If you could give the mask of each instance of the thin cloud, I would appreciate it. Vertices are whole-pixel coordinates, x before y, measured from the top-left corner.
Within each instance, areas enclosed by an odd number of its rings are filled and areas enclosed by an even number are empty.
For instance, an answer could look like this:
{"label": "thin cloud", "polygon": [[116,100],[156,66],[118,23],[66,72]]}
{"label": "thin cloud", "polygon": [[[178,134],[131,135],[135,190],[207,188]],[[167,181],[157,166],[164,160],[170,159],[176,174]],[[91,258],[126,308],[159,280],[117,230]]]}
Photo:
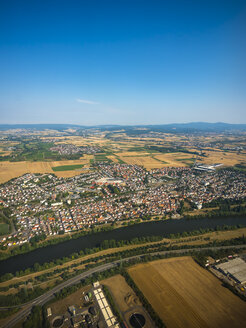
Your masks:
{"label": "thin cloud", "polygon": [[98,102],[93,101],[82,99],[78,99],[80,98],[76,99],[77,102],[86,104],[95,105],[101,104]]}

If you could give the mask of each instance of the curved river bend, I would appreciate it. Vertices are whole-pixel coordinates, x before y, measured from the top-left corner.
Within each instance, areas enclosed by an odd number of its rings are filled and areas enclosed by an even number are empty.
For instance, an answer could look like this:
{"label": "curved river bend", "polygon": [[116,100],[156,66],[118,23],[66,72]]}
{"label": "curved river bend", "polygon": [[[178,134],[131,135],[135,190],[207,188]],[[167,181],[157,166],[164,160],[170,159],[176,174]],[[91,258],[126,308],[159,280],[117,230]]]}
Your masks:
{"label": "curved river bend", "polygon": [[104,240],[116,239],[117,241],[122,240],[129,240],[136,237],[159,236],[168,237],[169,234],[176,233],[181,233],[185,231],[189,232],[194,230],[210,228],[214,228],[217,226],[230,225],[228,226],[239,225],[246,227],[246,217],[232,217],[210,218],[206,218],[187,220],[185,219],[143,223],[127,227],[105,232],[101,232],[91,235],[82,236],[77,239],[72,239],[58,244],[40,248],[28,253],[15,256],[0,262],[0,275],[7,273],[14,273],[17,271],[24,270],[38,262],[40,264],[54,260],[88,248],[98,247]]}

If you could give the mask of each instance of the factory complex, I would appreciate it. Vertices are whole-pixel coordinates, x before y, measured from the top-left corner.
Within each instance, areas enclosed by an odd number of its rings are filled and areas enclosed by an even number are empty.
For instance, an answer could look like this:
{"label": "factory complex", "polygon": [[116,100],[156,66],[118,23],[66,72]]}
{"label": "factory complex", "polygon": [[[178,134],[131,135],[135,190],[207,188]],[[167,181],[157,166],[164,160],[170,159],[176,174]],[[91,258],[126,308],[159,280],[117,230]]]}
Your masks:
{"label": "factory complex", "polygon": [[242,284],[246,284],[246,263],[242,258],[238,257],[230,260],[227,262],[216,265],[217,270],[218,270],[224,274],[224,275],[233,279],[238,283],[244,285]]}
{"label": "factory complex", "polygon": [[74,296],[68,299],[59,301],[50,305],[47,309],[47,317],[51,327],[54,328],[74,328],[78,327],[83,328],[120,328],[116,318],[112,311],[111,307],[108,302],[105,296],[101,286],[99,282],[94,282],[93,287],[88,288],[83,292],[81,289],[72,295]]}

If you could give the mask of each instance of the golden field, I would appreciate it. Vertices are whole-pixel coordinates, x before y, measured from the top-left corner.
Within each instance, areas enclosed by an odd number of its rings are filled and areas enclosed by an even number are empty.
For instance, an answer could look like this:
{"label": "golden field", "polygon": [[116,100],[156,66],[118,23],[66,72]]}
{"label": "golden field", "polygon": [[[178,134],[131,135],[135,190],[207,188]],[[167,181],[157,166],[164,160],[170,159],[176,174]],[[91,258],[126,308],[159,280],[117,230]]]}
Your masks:
{"label": "golden field", "polygon": [[[54,136],[50,137],[48,131],[47,134],[41,132],[41,140],[46,141],[52,140],[55,144],[72,144],[78,146],[94,146],[102,148],[102,154],[108,154],[107,157],[115,163],[123,162],[129,164],[138,165],[143,167],[148,170],[165,167],[187,167],[194,163],[195,158],[200,163],[208,164],[221,163],[225,166],[232,166],[236,164],[246,164],[246,152],[242,150],[238,153],[234,151],[228,151],[224,152],[217,148],[211,148],[210,143],[214,141],[214,137],[210,136],[192,136],[165,134],[165,138],[158,138],[158,135],[154,138],[129,137],[122,130],[120,134],[117,134],[115,139],[106,137],[108,132],[103,132],[97,135],[92,135],[87,137],[79,136],[62,136],[58,133]],[[26,173],[54,173],[60,177],[70,177],[84,172],[84,170],[77,170],[53,172],[52,167],[61,165],[82,164],[86,167],[90,167],[90,160],[95,159],[95,155],[85,155],[80,159],[75,161],[71,160],[67,161],[33,162],[21,161],[23,162],[14,162],[4,161],[0,162],[0,183],[2,183]],[[191,142],[195,140],[208,144],[202,149],[206,157],[183,152],[170,153],[150,152],[148,150],[150,146],[171,147],[177,143],[192,152],[201,152],[193,146],[187,147],[187,142]],[[16,146],[19,142],[8,141],[2,140],[0,146],[0,152],[3,156],[10,155],[11,151],[10,147]],[[228,141],[228,146],[230,146],[230,142],[234,142],[232,145],[237,141],[237,137],[227,137]],[[218,135],[215,140],[220,141],[226,140],[223,135]],[[240,138],[237,145],[241,145]]]}
{"label": "golden field", "polygon": [[14,162],[4,161],[0,162],[0,183],[3,183],[13,178],[15,178],[27,173],[51,173],[55,174],[60,177],[70,177],[82,173],[78,170],[68,171],[53,172],[52,167],[64,165],[82,164],[86,166],[85,167],[89,165],[89,157],[84,157],[80,160],[68,160],[62,161],[40,162],[30,162],[26,161],[18,162]]}
{"label": "golden field", "polygon": [[169,153],[154,155],[154,159],[155,158],[164,162],[166,162],[165,166],[181,167],[188,166],[188,163],[193,163],[192,157],[193,159],[195,155],[191,154],[179,152],[178,152],[176,153]]}
{"label": "golden field", "polygon": [[200,157],[199,162],[201,161],[201,162],[206,164],[217,163],[221,163],[225,165],[226,166],[232,166],[237,164],[246,163],[246,152],[243,152],[238,154],[234,152],[213,151],[212,151],[207,151],[205,152],[207,157]]}
{"label": "golden field", "polygon": [[163,167],[163,163],[159,162],[161,161],[156,160],[150,156],[141,156],[137,155],[133,156],[121,156],[121,155],[118,157],[126,163],[129,164],[142,166],[146,168],[148,170],[155,168],[159,168]]}
{"label": "golden field", "polygon": [[90,136],[92,137],[87,138],[79,136],[58,137],[52,138],[56,140],[55,144],[72,144],[76,146],[80,146],[95,145],[101,146],[108,143],[108,141],[103,135],[99,137]]}
{"label": "golden field", "polygon": [[117,153],[117,156],[127,164],[140,165],[144,167],[148,170],[156,168],[169,167],[167,166],[178,167],[182,167],[187,166],[194,162],[194,158],[192,154],[177,152],[179,153],[167,153],[163,154],[159,153],[153,153],[151,154],[147,152],[138,152],[130,151],[128,152],[123,152]]}
{"label": "golden field", "polygon": [[[94,159],[94,155],[84,155],[81,159],[77,160],[54,161],[46,162],[30,162],[26,161],[18,162],[14,162],[4,161],[0,162],[0,183],[3,183],[11,179],[22,175],[26,173],[54,173],[60,177],[71,177],[81,173],[77,170],[58,172],[53,172],[52,167],[63,165],[82,164],[89,168],[90,164],[90,159]],[[137,152],[118,152],[113,155],[108,155],[107,157],[117,164],[120,158],[124,163],[142,166],[148,170],[165,167],[186,167],[193,163],[192,155],[185,153],[176,153],[154,154],[150,155],[149,153]],[[208,157],[199,157],[198,161],[205,164],[221,163],[226,166],[230,166],[242,163],[246,163],[246,154],[225,153],[212,151],[206,151]]]}
{"label": "golden field", "polygon": [[246,309],[245,302],[243,301],[226,288],[222,287],[221,282],[209,272],[197,265],[191,257],[181,257],[155,261],[148,263],[136,265],[127,270],[139,288],[166,325],[171,328],[185,327],[230,328],[241,328],[245,326],[246,318]]}

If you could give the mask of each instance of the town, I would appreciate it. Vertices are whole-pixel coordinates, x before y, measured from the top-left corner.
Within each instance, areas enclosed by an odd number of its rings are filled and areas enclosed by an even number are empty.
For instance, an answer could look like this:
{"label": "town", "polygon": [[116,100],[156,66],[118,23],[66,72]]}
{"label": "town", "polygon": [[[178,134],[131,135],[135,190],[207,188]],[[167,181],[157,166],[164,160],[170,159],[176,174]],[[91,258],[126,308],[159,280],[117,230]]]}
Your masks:
{"label": "town", "polygon": [[121,221],[123,226],[129,224],[133,220],[148,220],[152,218],[161,219],[177,219],[181,217],[184,207],[187,206],[191,209],[201,209],[217,199],[242,200],[246,197],[245,183],[246,177],[244,172],[221,168],[217,170],[197,170],[195,166],[190,168],[180,167],[167,167],[148,171],[141,166],[135,165],[99,162],[82,174],[69,178],[58,177],[52,174],[26,174],[10,181],[1,186],[0,193],[0,205],[11,210],[10,218],[13,224],[12,232],[0,238],[0,244],[3,249],[26,243],[32,238],[40,235],[48,237],[70,233],[81,230],[88,230],[98,225],[113,224]]}

